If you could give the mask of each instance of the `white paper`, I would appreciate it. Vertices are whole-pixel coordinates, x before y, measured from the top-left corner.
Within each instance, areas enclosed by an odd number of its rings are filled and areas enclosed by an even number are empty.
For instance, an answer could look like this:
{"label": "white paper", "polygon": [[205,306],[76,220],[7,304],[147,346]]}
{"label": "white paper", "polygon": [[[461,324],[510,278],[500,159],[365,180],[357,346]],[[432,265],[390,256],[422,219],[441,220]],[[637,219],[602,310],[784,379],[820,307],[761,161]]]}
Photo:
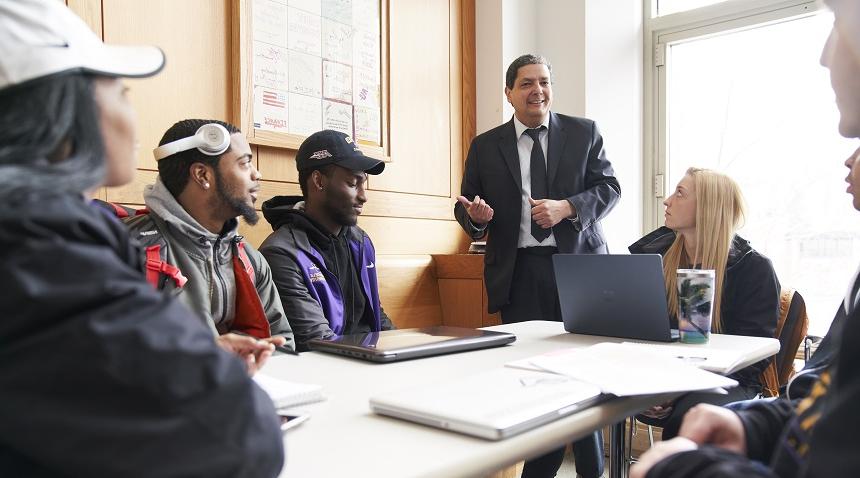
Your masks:
{"label": "white paper", "polygon": [[380,95],[380,91],[379,76],[378,72],[354,68],[353,71],[353,102],[355,105],[373,108],[379,108],[381,100]]}
{"label": "white paper", "polygon": [[733,372],[734,367],[741,362],[743,356],[735,350],[714,348],[710,346],[677,344],[656,344],[646,343],[624,342],[623,347],[643,350],[666,357],[679,359],[689,364],[708,371],[725,374]]}
{"label": "white paper", "polygon": [[349,65],[353,63],[353,37],[353,30],[351,26],[323,18],[323,46],[322,55],[325,59]]}
{"label": "white paper", "polygon": [[254,127],[257,129],[288,133],[288,115],[287,100],[288,96],[286,92],[258,86],[254,88]]}
{"label": "white paper", "polygon": [[289,0],[288,3],[291,7],[294,7],[313,14],[317,16],[321,16],[321,0]]}
{"label": "white paper", "polygon": [[300,10],[291,7],[289,10],[287,26],[288,30],[287,39],[287,47],[292,50],[318,56],[322,56],[322,28],[321,19],[319,16]]}
{"label": "white paper", "polygon": [[284,4],[277,3],[271,0],[254,0],[252,5],[253,15],[253,40],[259,41],[282,47],[286,47],[287,29],[287,8]]}
{"label": "white paper", "polygon": [[289,54],[289,92],[320,98],[322,95],[322,60],[318,57],[290,51]]}
{"label": "white paper", "polygon": [[288,73],[287,52],[285,48],[279,47],[265,43],[254,41],[253,77],[253,84],[256,86],[261,86],[278,89],[286,89]]}
{"label": "white paper", "polygon": [[347,25],[352,25],[352,4],[351,0],[322,0],[322,10],[321,14],[325,18],[331,19]]}
{"label": "white paper", "polygon": [[289,133],[307,136],[323,129],[322,126],[322,100],[318,97],[312,97],[291,93],[289,94]]}
{"label": "white paper", "polygon": [[366,30],[355,30],[353,37],[353,67],[379,72],[380,68],[380,38],[378,33],[373,33]]}
{"label": "white paper", "polygon": [[351,136],[353,135],[352,110],[352,106],[350,105],[323,100],[323,129],[330,129],[342,132]]}
{"label": "white paper", "polygon": [[[553,354],[546,354],[531,358],[529,362],[538,369],[572,377],[599,386],[604,392],[624,396],[693,391],[736,386],[736,381],[695,367],[678,360],[652,353],[640,348],[626,347],[621,344],[601,343],[590,347],[564,350]],[[516,367],[518,361],[507,365]]]}
{"label": "white paper", "polygon": [[352,25],[357,29],[364,29],[378,34],[380,27],[379,23],[380,19],[379,10],[379,0],[352,0]]}
{"label": "white paper", "polygon": [[327,61],[323,61],[323,97],[327,99],[335,100],[348,103],[352,103],[352,71],[351,67]]}
{"label": "white paper", "polygon": [[253,376],[253,381],[264,390],[274,403],[276,409],[280,409],[303,404],[317,402],[325,399],[323,394],[321,385],[293,382],[266,375],[262,373],[258,373]]}
{"label": "white paper", "polygon": [[355,138],[360,141],[365,141],[370,142],[376,145],[381,145],[381,127],[380,110],[378,109],[354,106],[354,114]]}

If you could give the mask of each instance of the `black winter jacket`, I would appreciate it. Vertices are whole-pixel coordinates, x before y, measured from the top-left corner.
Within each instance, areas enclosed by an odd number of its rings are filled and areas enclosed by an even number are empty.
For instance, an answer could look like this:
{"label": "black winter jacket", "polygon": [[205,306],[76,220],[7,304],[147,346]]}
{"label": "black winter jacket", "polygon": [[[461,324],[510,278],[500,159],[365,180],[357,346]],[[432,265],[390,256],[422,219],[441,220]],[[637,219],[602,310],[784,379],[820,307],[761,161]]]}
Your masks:
{"label": "black winter jacket", "polygon": [[[766,337],[774,337],[779,314],[780,285],[770,260],[753,249],[746,240],[736,235],[733,239],[725,272],[721,304],[721,318],[724,334]],[[635,254],[650,253],[664,255],[676,237],[673,231],[664,226],[647,235],[629,247],[630,252]],[[731,375],[742,386],[761,388],[761,376],[771,359],[767,359],[756,363]],[[673,318],[673,327],[677,327],[677,318]]]}
{"label": "black winter jacket", "polygon": [[6,199],[0,211],[0,384],[0,476],[158,476],[257,477],[276,476],[283,466],[283,443],[272,401],[250,380],[241,361],[217,347],[208,328],[178,301],[153,289],[140,274],[140,256],[123,225],[78,196],[58,194],[48,197]]}
{"label": "black winter jacket", "polygon": [[[270,265],[273,280],[278,290],[284,310],[296,339],[298,350],[303,351],[308,350],[307,341],[318,338],[326,339],[334,336],[328,317],[318,301],[310,293],[303,277],[297,256],[298,251],[308,252],[312,249],[319,251],[324,260],[327,270],[337,277],[338,284],[344,295],[343,314],[344,334],[364,333],[372,331],[367,319],[370,310],[369,299],[364,293],[349,251],[348,238],[361,243],[367,238],[367,233],[357,226],[345,227],[337,237],[333,235],[304,213],[303,198],[298,196],[277,196],[263,202],[262,209],[266,220],[271,224],[273,231],[261,245],[259,251]],[[389,330],[395,327],[380,305],[381,330]]]}
{"label": "black winter jacket", "polygon": [[860,307],[846,315],[840,310],[827,336],[830,341],[838,346],[838,352],[823,354],[817,363],[826,363],[832,360],[829,370],[833,375],[829,389],[821,399],[820,414],[807,441],[794,444],[794,448],[807,450],[803,457],[786,456],[784,443],[796,413],[798,401],[792,402],[784,398],[773,401],[757,401],[745,410],[737,412],[744,426],[747,448],[747,457],[708,445],[695,450],[674,455],[656,464],[647,474],[647,478],[669,477],[724,478],[751,477],[808,478],[851,477],[860,476],[860,411],[860,355]]}

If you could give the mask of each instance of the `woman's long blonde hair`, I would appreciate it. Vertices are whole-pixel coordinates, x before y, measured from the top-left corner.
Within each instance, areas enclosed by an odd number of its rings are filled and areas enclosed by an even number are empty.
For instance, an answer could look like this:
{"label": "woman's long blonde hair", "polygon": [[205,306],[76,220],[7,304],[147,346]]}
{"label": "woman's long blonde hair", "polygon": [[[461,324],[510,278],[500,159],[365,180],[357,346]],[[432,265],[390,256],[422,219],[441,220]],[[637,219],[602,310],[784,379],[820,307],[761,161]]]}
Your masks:
{"label": "woman's long blonde hair", "polygon": [[745,212],[743,196],[737,183],[726,175],[712,170],[697,168],[689,168],[686,173],[694,180],[696,204],[695,221],[697,234],[695,257],[691,257],[686,248],[683,238],[679,233],[663,258],[663,270],[667,291],[667,297],[670,314],[674,317],[678,316],[677,268],[688,268],[711,269],[715,270],[715,288],[714,293],[712,330],[718,333],[722,331],[721,316],[721,302],[724,277],[729,253],[735,232],[743,223]]}

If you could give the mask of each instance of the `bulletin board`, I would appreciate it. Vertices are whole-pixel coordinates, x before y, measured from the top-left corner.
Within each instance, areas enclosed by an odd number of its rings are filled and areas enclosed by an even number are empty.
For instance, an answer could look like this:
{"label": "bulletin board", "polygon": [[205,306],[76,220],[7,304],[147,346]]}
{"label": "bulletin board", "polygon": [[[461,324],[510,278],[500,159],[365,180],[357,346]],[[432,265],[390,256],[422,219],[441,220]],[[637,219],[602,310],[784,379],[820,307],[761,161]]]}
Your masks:
{"label": "bulletin board", "polygon": [[322,129],[334,129],[351,135],[367,155],[387,160],[388,129],[387,40],[387,0],[239,0],[233,2],[233,72],[234,120],[240,124],[250,143],[292,149],[296,149],[307,136]]}

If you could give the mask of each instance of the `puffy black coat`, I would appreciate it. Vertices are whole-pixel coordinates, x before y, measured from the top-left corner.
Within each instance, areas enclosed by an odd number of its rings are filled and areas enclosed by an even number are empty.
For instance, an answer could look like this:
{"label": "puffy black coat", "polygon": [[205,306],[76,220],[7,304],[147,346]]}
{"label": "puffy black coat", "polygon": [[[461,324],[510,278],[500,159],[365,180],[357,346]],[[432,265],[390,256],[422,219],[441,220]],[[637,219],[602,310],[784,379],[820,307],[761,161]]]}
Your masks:
{"label": "puffy black coat", "polygon": [[0,476],[170,476],[247,477],[277,476],[283,465],[283,443],[272,401],[249,378],[241,362],[215,345],[211,333],[184,305],[152,288],[142,277],[139,255],[124,226],[80,197],[58,194],[52,197],[19,197],[0,208],[0,405]]}

